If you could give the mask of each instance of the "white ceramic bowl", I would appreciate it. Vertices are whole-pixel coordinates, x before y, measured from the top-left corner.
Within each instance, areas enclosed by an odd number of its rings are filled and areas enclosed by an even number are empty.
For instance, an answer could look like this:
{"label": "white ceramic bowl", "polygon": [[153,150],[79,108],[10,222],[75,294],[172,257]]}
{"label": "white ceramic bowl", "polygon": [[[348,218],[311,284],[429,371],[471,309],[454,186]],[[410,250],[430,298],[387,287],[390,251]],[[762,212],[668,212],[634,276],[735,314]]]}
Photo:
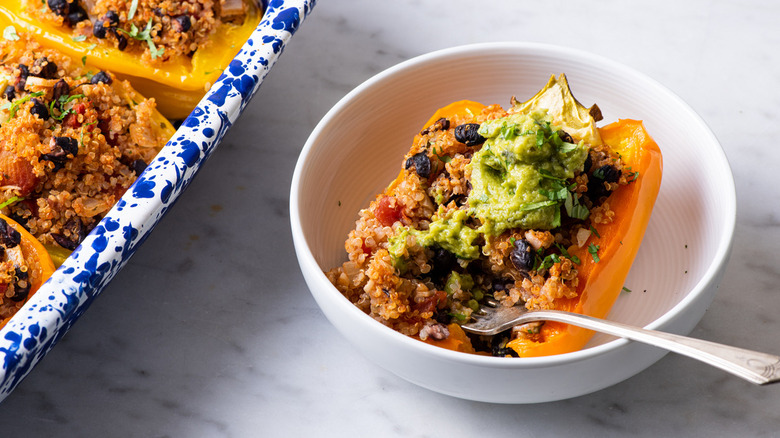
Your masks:
{"label": "white ceramic bowl", "polygon": [[365,356],[399,376],[431,390],[466,399],[504,403],[531,403],[564,399],[596,391],[633,376],[663,357],[664,351],[637,343],[597,334],[582,351],[549,357],[512,359],[477,356],[437,348],[402,335],[374,321],[350,303],[329,282],[322,272],[345,261],[344,241],[360,210],[396,176],[413,137],[436,109],[456,100],[467,99],[507,106],[512,95],[524,101],[544,85],[551,74],[566,73],[575,96],[586,106],[596,102],[604,113],[604,124],[620,118],[641,119],[664,153],[663,184],[645,237],[625,285],[634,292],[621,294],[608,317],[612,320],[681,334],[690,333],[714,297],[730,252],[736,213],[735,187],[728,162],[716,138],[697,114],[673,93],[644,75],[622,65],[594,55],[560,47],[527,43],[491,43],[453,48],[417,57],[376,75],[343,98],[320,122],[304,147],[296,167],[291,190],[291,221],[295,248],[308,287],[326,316]]}

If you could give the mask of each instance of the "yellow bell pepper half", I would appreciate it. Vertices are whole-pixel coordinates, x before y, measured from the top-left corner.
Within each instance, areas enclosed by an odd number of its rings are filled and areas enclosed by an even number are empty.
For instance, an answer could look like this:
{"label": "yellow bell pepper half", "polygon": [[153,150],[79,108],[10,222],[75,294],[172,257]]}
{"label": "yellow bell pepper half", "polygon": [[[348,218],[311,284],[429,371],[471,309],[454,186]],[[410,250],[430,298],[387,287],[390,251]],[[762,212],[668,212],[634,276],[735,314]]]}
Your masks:
{"label": "yellow bell pepper half", "polygon": [[102,70],[110,70],[120,78],[129,80],[142,95],[156,98],[158,110],[170,119],[181,119],[188,115],[234,57],[260,21],[262,12],[253,0],[244,0],[248,8],[243,24],[221,23],[205,47],[198,50],[190,57],[182,56],[165,61],[162,67],[144,65],[133,55],[122,51],[112,46],[83,41],[72,34],[72,29],[66,26],[57,26],[34,19],[23,9],[23,0],[4,0],[0,6],[0,30],[12,25],[32,34],[40,44],[60,51],[76,59],[83,59],[86,64]]}
{"label": "yellow bell pepper half", "polygon": [[[28,268],[27,272],[29,276],[30,286],[30,291],[27,297],[27,300],[45,283],[55,270],[55,266],[49,254],[40,242],[19,224],[4,215],[0,214],[0,220],[4,221],[21,235],[20,247],[24,261]],[[0,329],[6,324],[10,318],[0,319]]]}

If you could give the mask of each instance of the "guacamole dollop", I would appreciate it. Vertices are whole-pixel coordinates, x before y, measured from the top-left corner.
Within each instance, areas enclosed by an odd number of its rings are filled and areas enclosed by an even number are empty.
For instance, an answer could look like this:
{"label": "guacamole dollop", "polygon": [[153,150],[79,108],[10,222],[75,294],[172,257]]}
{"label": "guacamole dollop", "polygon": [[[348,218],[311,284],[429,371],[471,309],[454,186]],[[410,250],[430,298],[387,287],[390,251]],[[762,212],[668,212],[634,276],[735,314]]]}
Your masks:
{"label": "guacamole dollop", "polygon": [[[549,230],[560,226],[562,207],[572,217],[584,219],[589,213],[585,207],[578,204],[567,181],[574,177],[575,172],[583,168],[588,155],[588,145],[581,141],[574,143],[568,135],[554,125],[546,110],[532,110],[481,123],[478,133],[486,139],[481,149],[473,154],[471,161],[471,190],[468,196],[469,209],[444,210],[441,206],[426,230],[404,228],[390,240],[390,252],[396,260],[403,259],[406,237],[411,234],[421,246],[437,246],[447,250],[461,259],[472,260],[480,256],[480,235],[498,235],[509,229]],[[466,222],[475,216],[483,224],[478,228],[471,228]]]}
{"label": "guacamole dollop", "polygon": [[454,254],[461,259],[469,260],[478,258],[480,251],[478,246],[474,243],[480,232],[464,223],[468,220],[468,212],[464,210],[458,210],[446,211],[441,209],[434,217],[427,230],[418,230],[406,227],[400,228],[394,236],[390,237],[388,250],[394,260],[402,260],[405,255],[407,236],[413,235],[419,244],[427,247],[438,246]]}
{"label": "guacamole dollop", "polygon": [[471,163],[471,191],[469,195],[469,214],[478,218],[483,224],[480,231],[485,234],[497,235],[511,228],[534,229],[553,229],[560,225],[560,210],[562,203],[572,196],[562,182],[574,176],[575,171],[582,169],[588,154],[588,147],[584,142],[572,143],[563,140],[568,137],[555,126],[544,110],[534,110],[527,113],[518,113],[482,123],[478,132],[487,139],[482,148],[473,155]]}

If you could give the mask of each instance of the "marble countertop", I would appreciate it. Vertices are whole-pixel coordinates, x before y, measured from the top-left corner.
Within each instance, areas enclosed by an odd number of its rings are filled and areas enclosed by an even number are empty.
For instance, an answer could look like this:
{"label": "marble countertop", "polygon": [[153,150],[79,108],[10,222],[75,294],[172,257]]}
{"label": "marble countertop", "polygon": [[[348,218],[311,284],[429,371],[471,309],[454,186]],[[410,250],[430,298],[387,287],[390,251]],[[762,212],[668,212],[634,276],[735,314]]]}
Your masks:
{"label": "marble countertop", "polygon": [[74,327],[1,405],[2,436],[240,437],[351,436],[423,437],[430,436],[532,436],[777,436],[780,430],[780,386],[757,387],[686,358],[671,354],[635,377],[596,393],[564,401],[535,405],[494,405],[460,400],[421,389],[368,362],[325,320],[308,291],[299,270],[292,245],[288,212],[289,186],[297,156],[313,127],[332,105],[354,87],[381,70],[422,53],[462,44],[492,41],[533,41],[564,45],[597,53],[642,71],[677,93],[705,119],[722,143],[737,179],[738,213],[734,250],[718,295],[692,336],[780,354],[780,254],[780,186],[774,180],[780,149],[772,143],[780,134],[780,25],[780,3],[771,0],[719,1],[708,0],[492,2],[396,0],[392,1],[320,0],[231,132],[184,195],[126,267]]}

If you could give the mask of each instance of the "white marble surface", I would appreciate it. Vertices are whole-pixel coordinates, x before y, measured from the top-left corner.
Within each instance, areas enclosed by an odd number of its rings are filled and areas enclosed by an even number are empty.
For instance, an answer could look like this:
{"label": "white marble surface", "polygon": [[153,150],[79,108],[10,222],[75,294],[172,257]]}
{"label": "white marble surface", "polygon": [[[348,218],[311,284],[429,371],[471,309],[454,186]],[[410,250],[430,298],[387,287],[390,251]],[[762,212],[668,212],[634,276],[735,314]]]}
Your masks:
{"label": "white marble surface", "polygon": [[371,75],[418,54],[455,45],[488,41],[537,41],[585,49],[637,68],[676,92],[701,114],[721,141],[733,167],[738,193],[738,218],[734,251],[718,296],[693,336],[779,354],[780,350],[780,254],[780,185],[776,184],[780,110],[780,4],[773,0],[717,1],[523,1],[321,0],[295,37],[249,107],[204,170],[123,271],[69,333],[0,406],[0,435],[34,437],[234,437],[363,436],[411,437],[460,436],[780,436],[780,386],[756,387],[685,358],[669,355],[640,374],[616,386],[576,399],[537,405],[505,406],[462,401],[414,387],[367,361],[333,329],[315,306],[298,269],[289,232],[288,203],[289,185],[296,158],[312,127],[337,100]]}

